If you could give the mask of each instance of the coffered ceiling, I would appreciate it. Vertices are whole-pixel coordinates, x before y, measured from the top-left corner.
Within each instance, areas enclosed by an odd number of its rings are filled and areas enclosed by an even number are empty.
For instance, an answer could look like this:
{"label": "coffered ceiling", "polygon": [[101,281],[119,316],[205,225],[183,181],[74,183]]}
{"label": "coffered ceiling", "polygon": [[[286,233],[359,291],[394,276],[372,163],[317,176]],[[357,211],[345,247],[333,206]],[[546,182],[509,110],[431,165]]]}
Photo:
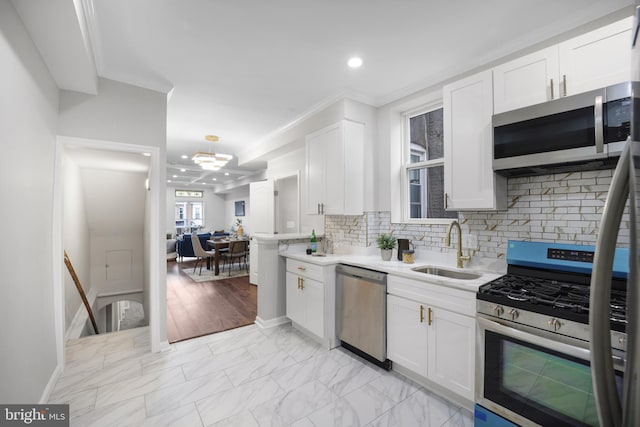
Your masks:
{"label": "coffered ceiling", "polygon": [[[256,172],[238,164],[237,157],[219,172],[203,172],[189,159],[195,151],[213,151],[237,155],[302,115],[341,96],[347,96],[379,106],[577,27],[625,8],[631,10],[632,0],[491,0],[483,1],[461,0],[236,0],[75,0],[86,19],[86,31],[99,76],[168,93],[167,174],[173,185],[221,185]],[[37,38],[46,40],[46,23],[40,22],[40,30],[30,25],[24,4],[31,4],[42,15],[43,2],[35,0],[13,0],[40,48]],[[348,68],[347,59],[359,55],[365,63],[358,69]],[[206,134],[218,135],[219,142],[205,142]],[[69,3],[73,0],[52,0],[51,4]]]}

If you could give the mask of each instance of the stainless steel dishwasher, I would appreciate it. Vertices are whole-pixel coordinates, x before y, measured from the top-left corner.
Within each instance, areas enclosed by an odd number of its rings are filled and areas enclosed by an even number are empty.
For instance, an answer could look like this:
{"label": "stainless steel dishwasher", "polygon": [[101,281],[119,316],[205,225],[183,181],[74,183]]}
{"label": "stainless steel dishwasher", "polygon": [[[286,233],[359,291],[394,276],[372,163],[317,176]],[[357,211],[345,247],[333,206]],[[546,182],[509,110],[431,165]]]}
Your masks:
{"label": "stainless steel dishwasher", "polygon": [[341,264],[336,267],[337,302],[336,313],[336,324],[338,337],[342,342],[342,346],[375,364],[389,370],[392,363],[386,358],[386,287],[387,277],[386,273]]}

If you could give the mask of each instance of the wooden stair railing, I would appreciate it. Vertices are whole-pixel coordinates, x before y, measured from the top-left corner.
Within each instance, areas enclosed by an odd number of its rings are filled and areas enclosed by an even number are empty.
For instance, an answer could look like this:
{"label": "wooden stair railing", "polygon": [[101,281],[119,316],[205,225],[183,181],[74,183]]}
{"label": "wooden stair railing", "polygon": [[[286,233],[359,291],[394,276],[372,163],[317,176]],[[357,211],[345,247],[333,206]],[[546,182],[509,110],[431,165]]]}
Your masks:
{"label": "wooden stair railing", "polygon": [[64,262],[71,276],[80,295],[86,309],[88,313],[95,332],[95,334],[99,334],[97,325],[91,308],[89,304],[83,289],[80,281],[73,267],[68,254],[64,250]]}

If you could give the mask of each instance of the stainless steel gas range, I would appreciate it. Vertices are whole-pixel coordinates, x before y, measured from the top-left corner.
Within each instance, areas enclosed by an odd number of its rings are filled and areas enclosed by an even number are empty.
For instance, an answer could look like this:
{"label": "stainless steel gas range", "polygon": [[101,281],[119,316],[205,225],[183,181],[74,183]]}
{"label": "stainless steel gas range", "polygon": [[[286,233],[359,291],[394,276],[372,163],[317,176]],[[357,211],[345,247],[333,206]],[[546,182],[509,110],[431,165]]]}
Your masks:
{"label": "stainless steel gas range", "polygon": [[[595,249],[594,247],[533,242],[509,241],[507,254],[508,270],[506,275],[480,287],[477,297],[478,327],[478,349],[476,391],[476,425],[492,425],[497,416],[520,425],[569,426],[598,425],[598,416],[594,400],[590,363],[590,347],[589,306],[591,271]],[[611,343],[618,394],[622,391],[626,338],[626,285],[628,257],[628,249],[617,249],[614,261],[610,309]]]}

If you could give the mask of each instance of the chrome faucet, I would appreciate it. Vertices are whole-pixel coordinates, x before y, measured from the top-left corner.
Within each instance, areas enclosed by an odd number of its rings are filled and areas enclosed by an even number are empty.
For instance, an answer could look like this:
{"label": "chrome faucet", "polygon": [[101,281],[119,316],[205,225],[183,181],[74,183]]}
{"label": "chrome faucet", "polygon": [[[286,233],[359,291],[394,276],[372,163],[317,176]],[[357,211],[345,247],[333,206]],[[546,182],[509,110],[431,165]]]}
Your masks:
{"label": "chrome faucet", "polygon": [[471,259],[471,255],[463,256],[462,251],[462,232],[460,226],[458,222],[454,220],[450,224],[447,230],[445,241],[446,246],[451,246],[451,232],[453,227],[456,226],[457,230],[458,239],[457,244],[457,268],[463,268],[463,261],[468,261]]}

